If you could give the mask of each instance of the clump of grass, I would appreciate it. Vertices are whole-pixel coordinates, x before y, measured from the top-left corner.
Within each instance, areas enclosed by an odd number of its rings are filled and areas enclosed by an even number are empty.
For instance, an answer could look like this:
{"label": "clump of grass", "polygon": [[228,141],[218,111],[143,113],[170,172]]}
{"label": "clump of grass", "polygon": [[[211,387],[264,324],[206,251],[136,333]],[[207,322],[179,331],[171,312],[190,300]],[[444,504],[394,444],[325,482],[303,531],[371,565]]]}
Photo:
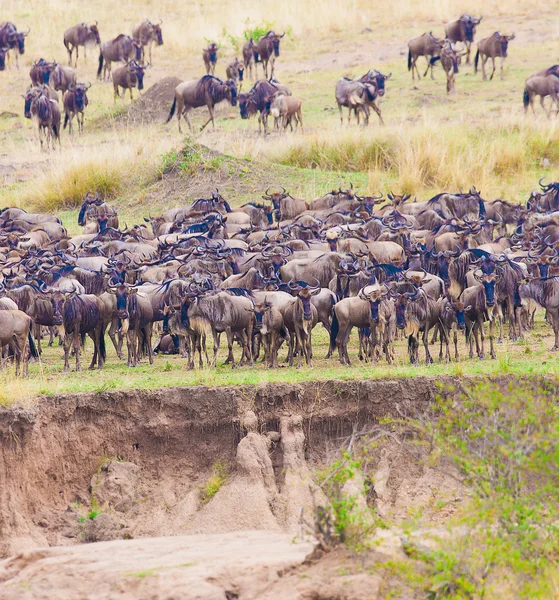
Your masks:
{"label": "clump of grass", "polygon": [[204,485],[201,489],[201,496],[200,501],[202,505],[207,504],[221,488],[228,478],[228,472],[226,464],[223,461],[219,460],[213,463],[212,468],[212,473]]}
{"label": "clump of grass", "polygon": [[90,505],[91,507],[89,511],[86,516],[89,520],[93,520],[102,513],[102,511],[97,500],[94,495],[91,495],[91,501]]}

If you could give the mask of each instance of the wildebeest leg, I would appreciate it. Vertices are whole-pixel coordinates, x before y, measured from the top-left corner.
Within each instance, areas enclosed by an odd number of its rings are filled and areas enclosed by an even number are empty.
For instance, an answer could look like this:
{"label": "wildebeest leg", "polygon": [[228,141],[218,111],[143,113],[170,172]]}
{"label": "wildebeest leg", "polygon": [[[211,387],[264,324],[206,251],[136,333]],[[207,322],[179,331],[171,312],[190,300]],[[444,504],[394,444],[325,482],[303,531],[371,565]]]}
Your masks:
{"label": "wildebeest leg", "polygon": [[[542,109],[548,118],[550,118],[551,114],[551,108],[549,112],[549,114],[545,107],[544,102],[544,98],[545,98],[542,94],[540,97],[540,102]],[[534,113],[535,115],[535,112]]]}
{"label": "wildebeest leg", "polygon": [[76,372],[82,371],[81,370],[80,355],[81,349],[80,336],[79,331],[79,327],[76,327],[73,336],[73,349],[75,354],[76,364]]}
{"label": "wildebeest leg", "polygon": [[466,46],[466,65],[470,65],[470,58],[471,46],[471,42],[467,41],[465,42]]}
{"label": "wildebeest leg", "polygon": [[491,56],[492,64],[492,72],[490,76],[490,80],[492,80],[495,73],[496,67],[495,61],[495,57]]}
{"label": "wildebeest leg", "polygon": [[210,117],[209,118],[206,122],[200,129],[200,131],[203,131],[206,126],[211,122],[212,123],[212,127],[215,128],[214,117],[213,111],[213,107],[211,104],[207,104],[207,105],[209,112]]}
{"label": "wildebeest leg", "polygon": [[551,318],[551,321],[555,336],[555,341],[554,345],[551,349],[551,351],[555,351],[559,350],[559,311],[556,309],[548,309],[549,314]]}
{"label": "wildebeest leg", "polygon": [[[76,46],[76,57],[75,66],[77,67],[79,52],[79,46]],[[84,47],[84,55],[85,53],[85,45]]]}
{"label": "wildebeest leg", "polygon": [[144,335],[145,341],[148,351],[148,359],[150,364],[154,363],[152,344],[152,340],[153,324],[148,322],[144,329]]}
{"label": "wildebeest leg", "polygon": [[504,67],[505,57],[500,57],[500,68],[501,80],[503,80],[505,79],[504,74]]}
{"label": "wildebeest leg", "polygon": [[485,359],[484,342],[485,338],[484,323],[482,317],[478,318],[477,326],[476,330],[481,340],[481,352],[478,345],[478,335],[476,335],[476,350],[480,359]]}
{"label": "wildebeest leg", "polygon": [[495,320],[494,315],[492,315],[489,321],[489,328],[490,350],[490,354],[492,359],[496,359],[496,353],[494,347],[495,322]]}
{"label": "wildebeest leg", "polygon": [[133,87],[129,88],[130,96],[131,101],[133,101],[133,88],[131,88]]}
{"label": "wildebeest leg", "polygon": [[370,106],[375,111],[379,118],[381,124],[384,125],[384,121],[383,121],[380,109],[375,103],[376,102],[372,102]]}
{"label": "wildebeest leg", "polygon": [[135,360],[135,338],[133,329],[130,326],[126,334],[127,350],[127,367],[136,367]]}
{"label": "wildebeest leg", "polygon": [[423,334],[423,343],[425,351],[426,357],[426,364],[432,364],[433,362],[429,350],[429,342],[428,337],[429,329],[427,325],[426,324]]}
{"label": "wildebeest leg", "polygon": [[340,117],[341,125],[343,125],[343,109],[342,105],[338,102],[338,106]]}

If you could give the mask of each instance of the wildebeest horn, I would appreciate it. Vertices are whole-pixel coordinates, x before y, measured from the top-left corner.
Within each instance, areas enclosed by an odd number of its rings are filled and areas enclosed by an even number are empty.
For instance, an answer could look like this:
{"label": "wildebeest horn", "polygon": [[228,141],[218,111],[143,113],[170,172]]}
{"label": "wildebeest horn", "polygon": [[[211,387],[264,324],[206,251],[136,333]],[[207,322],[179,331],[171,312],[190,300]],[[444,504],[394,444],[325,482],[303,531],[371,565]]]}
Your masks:
{"label": "wildebeest horn", "polygon": [[88,82],[88,84],[86,88],[87,89],[91,88],[92,86],[91,82]]}
{"label": "wildebeest horn", "polygon": [[296,282],[292,279],[287,283],[289,289],[293,290],[297,290],[300,289],[301,286]]}

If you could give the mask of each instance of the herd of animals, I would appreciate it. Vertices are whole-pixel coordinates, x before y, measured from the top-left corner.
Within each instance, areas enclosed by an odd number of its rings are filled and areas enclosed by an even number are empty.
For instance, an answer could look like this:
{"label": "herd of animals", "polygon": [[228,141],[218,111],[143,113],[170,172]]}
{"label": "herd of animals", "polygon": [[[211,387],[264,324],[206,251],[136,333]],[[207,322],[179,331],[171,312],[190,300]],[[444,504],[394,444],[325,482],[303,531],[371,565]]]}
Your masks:
{"label": "herd of animals", "polygon": [[[264,192],[263,200],[232,208],[218,190],[186,206],[170,209],[161,215],[145,217],[143,223],[121,229],[117,212],[95,193],[86,195],[77,220],[84,233],[70,237],[57,215],[30,213],[15,207],[0,211],[0,346],[15,356],[17,372],[27,373],[29,354],[36,356],[41,352],[41,336],[50,333],[50,345],[58,334],[64,349],[64,370],[68,370],[72,350],[79,371],[85,336],[92,338],[94,347],[90,368],[103,367],[106,357],[105,334],[112,340],[118,358],[123,359],[123,345],[126,340],[128,366],[134,367],[143,356],[153,364],[155,353],[182,353],[189,367],[215,366],[222,333],[226,334],[228,350],[227,363],[252,365],[262,355],[266,365],[277,368],[279,349],[285,344],[289,365],[313,364],[312,332],[319,323],[329,332],[329,358],[337,350],[340,363],[350,364],[348,348],[351,330],[358,329],[360,360],[394,362],[394,339],[405,337],[411,363],[418,364],[420,341],[424,346],[426,364],[432,363],[429,345],[439,340],[439,360],[451,360],[450,344],[454,343],[454,360],[459,360],[459,338],[465,334],[470,358],[485,358],[485,335],[488,327],[490,357],[496,358],[495,339],[503,339],[505,327],[511,340],[519,340],[533,327],[536,308],[543,307],[555,337],[552,350],[559,350],[559,183],[540,183],[541,191],[533,191],[525,204],[484,200],[475,187],[466,193],[441,193],[427,201],[411,203],[409,195],[361,196],[352,188],[336,190],[310,202],[290,195],[285,189]],[[235,358],[234,341],[241,347],[243,356]],[[213,341],[213,355],[208,356],[207,344]]]}
{"label": "herd of animals", "polygon": [[[80,46],[84,49],[85,60],[87,46],[95,44],[99,46],[98,78],[112,78],[115,99],[128,90],[132,100],[134,87],[143,90],[145,73],[152,61],[152,45],[163,45],[162,22],[155,24],[146,19],[133,28],[132,35],[121,34],[112,40],[101,42],[97,21],[90,25],[82,23],[68,29],[64,34],[63,41],[68,53],[70,67],[42,59],[34,62],[30,72],[32,85],[25,93],[25,117],[36,119],[41,146],[60,143],[61,113],[57,92],[63,93],[64,128],[68,125],[71,134],[73,117],[77,117],[79,131],[83,130],[84,112],[88,104],[87,91],[92,83],[78,83],[76,70]],[[215,76],[219,47],[214,41],[203,49],[202,57],[207,74],[199,79],[181,83],[177,86],[168,122],[176,112],[180,132],[180,120],[183,115],[192,131],[189,113],[193,108],[208,107],[209,118],[201,129],[214,122],[214,106],[225,100],[233,106],[239,105],[243,120],[259,112],[259,130],[263,127],[266,134],[269,115],[274,117],[274,127],[283,130],[303,125],[301,100],[293,96],[290,90],[275,79],[275,63],[280,54],[280,45],[283,35],[270,30],[258,40],[249,39],[242,48],[242,60],[236,57],[225,66],[226,81]],[[466,57],[466,64],[470,64],[471,48],[480,19],[464,14],[445,26],[445,37],[437,38],[430,32],[408,41],[408,68],[414,77],[421,78],[417,62],[422,55],[427,61],[425,77],[430,70],[432,79],[434,66],[440,61],[447,79],[447,92],[453,92],[462,55]],[[336,83],[335,96],[343,125],[342,107],[348,108],[348,124],[353,112],[359,124],[362,118],[368,125],[371,109],[382,119],[379,101],[385,94],[385,84],[392,74],[384,75],[374,68],[358,79],[342,78]],[[525,110],[532,105],[536,96],[540,97],[542,108],[549,115],[543,100],[549,95],[559,114],[559,66],[555,65],[531,75],[526,81],[523,97]],[[495,72],[495,58],[501,59],[501,78],[504,78],[504,61],[507,56],[509,43],[515,36],[496,33],[479,41],[475,58],[475,71],[481,65],[483,80],[487,79],[486,62],[492,60],[491,80]],[[25,52],[25,39],[29,32],[18,31],[13,22],[0,23],[0,70],[4,70],[7,57],[13,52],[17,63],[18,55]],[[257,80],[248,93],[240,93],[245,73],[254,79],[258,64],[262,65],[263,79]],[[149,54],[149,62],[145,63],[146,49]],[[112,63],[121,65],[113,70]]]}

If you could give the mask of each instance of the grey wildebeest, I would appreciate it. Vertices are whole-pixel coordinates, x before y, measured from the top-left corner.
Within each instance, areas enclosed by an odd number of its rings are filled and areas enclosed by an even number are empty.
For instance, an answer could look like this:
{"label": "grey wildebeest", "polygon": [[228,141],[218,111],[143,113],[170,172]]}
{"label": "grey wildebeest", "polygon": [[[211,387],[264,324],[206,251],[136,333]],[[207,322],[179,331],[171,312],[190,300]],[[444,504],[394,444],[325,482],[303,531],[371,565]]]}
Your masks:
{"label": "grey wildebeest", "polygon": [[161,27],[162,20],[157,24],[153,24],[147,18],[144,21],[134,27],[132,34],[132,36],[141,46],[141,60],[145,63],[145,46],[147,46],[149,50],[149,62],[152,63],[152,46],[154,42],[159,46],[163,45],[163,39]]}
{"label": "grey wildebeest", "polygon": [[124,34],[120,34],[111,41],[103,42],[100,46],[99,64],[97,73],[97,77],[100,79],[103,73],[103,78],[107,79],[111,72],[111,62],[120,62],[127,63],[130,59],[141,60],[142,52],[142,47],[141,42],[130,37]]}
{"label": "grey wildebeest", "polygon": [[253,326],[256,333],[260,334],[264,348],[264,362],[267,362],[270,368],[278,368],[278,352],[280,344],[280,336],[289,339],[289,335],[284,325],[283,316],[279,309],[274,306],[265,299],[264,302],[255,302],[253,309],[249,309],[254,315],[254,319]]}
{"label": "grey wildebeest", "polygon": [[411,70],[414,81],[416,71],[419,80],[421,77],[417,65],[417,59],[421,56],[425,56],[427,63],[427,68],[424,75],[425,78],[430,68],[431,72],[431,78],[434,79],[433,70],[434,64],[440,57],[440,52],[443,46],[444,41],[433,36],[432,32],[428,32],[410,40],[408,43],[408,70]]}
{"label": "grey wildebeest", "polygon": [[120,67],[113,72],[112,76],[114,91],[114,99],[116,103],[116,97],[120,97],[119,88],[123,88],[123,94],[127,88],[130,94],[130,99],[133,100],[133,88],[138,87],[138,90],[142,90],[145,87],[143,81],[146,68],[150,65],[140,65],[134,60],[125,65]]}
{"label": "grey wildebeest", "polygon": [[245,71],[248,71],[249,76],[254,80],[254,74],[255,54],[255,50],[256,46],[252,38],[243,45],[242,52],[243,56],[243,60]]}
{"label": "grey wildebeest", "polygon": [[208,109],[210,117],[201,128],[201,132],[211,121],[213,127],[215,127],[214,118],[214,109],[215,105],[222,101],[227,100],[232,106],[236,106],[237,102],[237,89],[234,81],[229,80],[225,82],[211,75],[207,75],[198,80],[194,80],[181,83],[175,89],[175,97],[170,112],[167,123],[171,120],[176,110],[179,132],[182,132],[180,124],[181,115],[185,118],[191,131],[193,131],[192,123],[189,118],[188,113],[194,108],[206,106]]}
{"label": "grey wildebeest", "polygon": [[209,46],[203,49],[202,55],[206,70],[207,75],[214,75],[217,61],[217,57],[218,47],[216,43],[212,42]]}
{"label": "grey wildebeest", "polygon": [[15,25],[10,22],[0,23],[0,48],[8,47],[8,52],[13,49],[15,52],[17,69],[19,69],[18,56],[25,54],[25,38],[30,32],[30,28],[26,32],[18,31]]}
{"label": "grey wildebeest", "polygon": [[470,57],[471,45],[473,41],[476,30],[476,26],[481,22],[482,18],[475,18],[463,13],[459,19],[448,23],[445,27],[445,31],[446,37],[452,42],[463,42],[466,47],[466,64],[470,65]]}
{"label": "grey wildebeest", "polygon": [[245,67],[243,63],[236,56],[235,59],[227,64],[226,69],[226,78],[235,82],[239,81],[239,91],[241,88],[244,76]]}
{"label": "grey wildebeest", "polygon": [[526,114],[530,105],[535,116],[534,103],[535,96],[540,96],[540,103],[542,108],[548,117],[551,115],[551,108],[548,114],[544,104],[544,97],[549,96],[557,108],[559,114],[559,77],[551,68],[548,75],[545,71],[533,75],[528,78],[525,83],[525,88],[523,94],[523,103]]}
{"label": "grey wildebeest", "polygon": [[55,63],[55,66],[50,76],[50,85],[57,91],[61,91],[63,92],[69,89],[70,85],[76,84],[77,78],[75,70],[70,67],[65,66]]}
{"label": "grey wildebeest", "polygon": [[78,124],[78,131],[83,133],[84,115],[84,111],[88,104],[87,91],[91,86],[91,83],[87,84],[79,83],[75,85],[72,84],[64,94],[63,98],[64,112],[65,110],[64,129],[68,124],[70,135],[72,132],[72,121],[74,116],[76,116]]}
{"label": "grey wildebeest", "polygon": [[270,76],[273,76],[274,72],[275,58],[280,56],[280,42],[286,33],[279,35],[272,31],[269,31],[259,39],[254,48],[255,71],[257,68],[256,63],[261,62],[263,66],[264,76],[268,79],[268,63],[271,62],[271,69]]}
{"label": "grey wildebeest", "polygon": [[360,82],[343,76],[337,83],[335,90],[335,96],[340,115],[341,124],[343,125],[343,107],[348,108],[348,125],[350,121],[352,109],[356,113],[358,124],[360,119],[360,113],[365,113],[365,105],[367,94],[366,84]]}
{"label": "grey wildebeest", "polygon": [[497,31],[491,36],[483,39],[478,42],[478,49],[476,53],[474,64],[476,74],[477,72],[479,60],[481,55],[481,67],[483,80],[487,80],[487,76],[485,70],[485,64],[490,58],[492,61],[492,72],[489,79],[492,80],[496,69],[495,62],[496,57],[501,57],[500,68],[501,81],[504,79],[504,63],[508,50],[508,43],[515,38],[515,34],[507,35],[502,35]]}
{"label": "grey wildebeest", "polygon": [[53,101],[42,89],[31,101],[30,110],[31,117],[37,122],[41,147],[43,150],[43,136],[46,140],[47,150],[52,140],[53,150],[57,139],[60,146],[60,130],[61,116],[60,109],[57,102]]}
{"label": "grey wildebeest", "polygon": [[15,374],[19,377],[21,362],[23,362],[22,376],[26,377],[28,373],[28,346],[33,357],[39,357],[31,335],[32,320],[28,315],[19,310],[0,310],[0,350],[5,346],[9,345],[12,349],[14,353],[16,364],[16,369]]}
{"label": "grey wildebeest", "polygon": [[79,46],[84,46],[84,62],[87,62],[87,56],[86,52],[87,46],[100,45],[101,43],[98,27],[98,23],[96,20],[95,23],[91,25],[87,25],[86,23],[80,23],[68,29],[64,32],[64,44],[68,52],[69,58],[68,64],[72,66],[72,55],[75,48],[76,53],[75,66],[77,67],[79,52]]}
{"label": "grey wildebeest", "polygon": [[459,53],[453,46],[451,42],[446,42],[441,51],[441,63],[447,78],[447,93],[451,93],[455,91],[455,76],[458,72],[459,58],[463,53]]}
{"label": "grey wildebeest", "polygon": [[280,132],[286,129],[288,124],[293,132],[293,125],[292,121],[295,120],[295,126],[299,125],[303,132],[302,107],[302,101],[293,96],[288,96],[278,93],[269,102],[269,112],[274,117],[275,125],[278,124]]}

